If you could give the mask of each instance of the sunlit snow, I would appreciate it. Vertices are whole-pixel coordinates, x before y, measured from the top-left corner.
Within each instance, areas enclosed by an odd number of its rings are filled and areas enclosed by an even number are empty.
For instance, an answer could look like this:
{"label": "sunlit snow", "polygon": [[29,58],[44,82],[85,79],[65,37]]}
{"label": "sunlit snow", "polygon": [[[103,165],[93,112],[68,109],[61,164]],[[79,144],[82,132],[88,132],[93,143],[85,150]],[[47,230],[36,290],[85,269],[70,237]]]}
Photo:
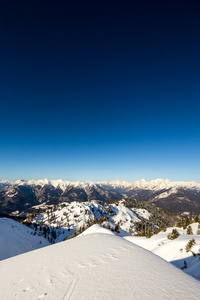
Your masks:
{"label": "sunlit snow", "polygon": [[134,299],[138,300],[145,299],[166,299],[170,300],[177,299],[191,299],[195,300],[199,299],[200,289],[199,282],[190,276],[184,273],[154,254],[131,243],[122,238],[106,232],[104,228],[102,233],[98,224],[89,229],[89,232],[70,240],[11,258],[0,262],[0,279],[1,283],[0,298],[4,300],[11,299],[21,300],[34,299],[58,299],[63,300],[72,299],[129,299]]}

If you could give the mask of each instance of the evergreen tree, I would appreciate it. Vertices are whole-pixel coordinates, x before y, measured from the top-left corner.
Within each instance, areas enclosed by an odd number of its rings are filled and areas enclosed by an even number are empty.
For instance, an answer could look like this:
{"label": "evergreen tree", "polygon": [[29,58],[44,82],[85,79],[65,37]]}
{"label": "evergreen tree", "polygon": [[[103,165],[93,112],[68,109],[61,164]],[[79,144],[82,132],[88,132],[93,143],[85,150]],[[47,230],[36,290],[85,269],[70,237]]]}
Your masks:
{"label": "evergreen tree", "polygon": [[192,247],[196,244],[196,241],[193,239],[191,239],[187,244],[185,248],[186,252],[187,252],[191,251]]}
{"label": "evergreen tree", "polygon": [[120,228],[118,223],[115,227],[115,229],[114,229],[117,234],[120,232]]}
{"label": "evergreen tree", "polygon": [[153,234],[152,226],[149,226],[148,230],[147,231],[146,238],[150,238]]}
{"label": "evergreen tree", "polygon": [[200,235],[200,222],[198,225],[197,233],[195,234]]}
{"label": "evergreen tree", "polygon": [[47,230],[45,226],[43,229],[44,236],[46,239]]}
{"label": "evergreen tree", "polygon": [[183,227],[184,222],[182,217],[181,220],[179,220],[176,226],[180,228]]}
{"label": "evergreen tree", "polygon": [[52,238],[55,240],[57,236],[56,231],[53,229],[51,233]]}
{"label": "evergreen tree", "polygon": [[193,234],[192,227],[189,225],[187,228],[187,234],[192,235]]}
{"label": "evergreen tree", "polygon": [[172,240],[177,238],[179,235],[179,231],[178,233],[177,229],[173,229],[172,232],[173,233],[168,234],[167,238]]}

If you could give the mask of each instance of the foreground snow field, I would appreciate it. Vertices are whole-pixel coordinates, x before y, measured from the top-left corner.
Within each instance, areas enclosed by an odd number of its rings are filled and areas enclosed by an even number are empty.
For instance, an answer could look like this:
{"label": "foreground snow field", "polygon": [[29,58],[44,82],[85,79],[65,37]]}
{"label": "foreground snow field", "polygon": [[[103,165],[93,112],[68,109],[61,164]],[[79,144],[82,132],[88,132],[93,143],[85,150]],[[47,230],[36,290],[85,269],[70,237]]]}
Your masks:
{"label": "foreground snow field", "polygon": [[98,225],[94,225],[79,236],[73,239],[7,259],[0,262],[0,280],[1,284],[0,295],[0,300],[23,299],[58,299],[62,300],[73,299],[138,299],[138,300],[145,299],[199,299],[200,289],[200,285],[198,281],[189,276],[154,254],[131,243],[123,238],[116,236]]}

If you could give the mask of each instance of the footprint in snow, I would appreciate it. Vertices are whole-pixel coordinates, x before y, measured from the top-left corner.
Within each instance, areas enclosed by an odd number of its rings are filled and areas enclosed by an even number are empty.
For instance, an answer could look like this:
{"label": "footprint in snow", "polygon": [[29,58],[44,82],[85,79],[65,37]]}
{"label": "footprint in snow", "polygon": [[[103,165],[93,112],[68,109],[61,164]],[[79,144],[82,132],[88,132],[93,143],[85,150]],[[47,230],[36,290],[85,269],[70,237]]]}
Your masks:
{"label": "footprint in snow", "polygon": [[71,272],[70,272],[66,269],[65,269],[62,274],[63,274],[64,277],[68,277],[72,275]]}
{"label": "footprint in snow", "polygon": [[89,266],[89,264],[84,262],[78,265],[80,266],[78,267],[83,268]]}
{"label": "footprint in snow", "polygon": [[38,300],[45,298],[48,294],[49,293],[45,293],[43,294],[38,296]]}
{"label": "footprint in snow", "polygon": [[114,260],[119,260],[119,258],[115,255],[111,254],[107,254],[103,256],[102,257],[104,261],[104,263],[109,263],[109,261]]}
{"label": "footprint in snow", "polygon": [[24,280],[23,278],[21,279],[20,279],[15,282],[14,283],[14,284],[18,284]]}
{"label": "footprint in snow", "polygon": [[98,265],[98,263],[94,261],[93,260],[90,264],[89,262],[89,266],[93,267],[97,267]]}
{"label": "footprint in snow", "polygon": [[49,267],[46,266],[45,265],[42,269],[42,271],[44,271]]}
{"label": "footprint in snow", "polygon": [[124,247],[121,247],[120,249],[125,251],[129,251],[129,249]]}

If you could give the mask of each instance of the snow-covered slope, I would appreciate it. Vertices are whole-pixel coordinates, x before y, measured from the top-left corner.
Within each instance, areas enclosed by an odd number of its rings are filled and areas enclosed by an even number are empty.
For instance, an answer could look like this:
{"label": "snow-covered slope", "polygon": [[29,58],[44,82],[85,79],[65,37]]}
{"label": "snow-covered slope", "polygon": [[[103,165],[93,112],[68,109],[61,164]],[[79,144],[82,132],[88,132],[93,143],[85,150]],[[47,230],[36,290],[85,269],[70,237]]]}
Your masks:
{"label": "snow-covered slope", "polygon": [[91,300],[96,299],[133,299],[137,300],[146,299],[160,300],[166,299],[170,300],[191,299],[195,300],[199,299],[200,290],[200,286],[198,281],[180,271],[169,263],[149,252],[121,238],[114,235],[98,232],[97,224],[89,233],[67,241],[34,251],[0,262],[0,280],[1,284],[0,295],[0,299],[4,300],[11,299],[34,299],[60,299],[64,300],[83,299]]}
{"label": "snow-covered slope", "polygon": [[26,226],[15,221],[11,219],[5,218],[0,218],[0,260],[1,260],[29,251],[40,248],[45,246],[50,245],[48,241],[41,236],[34,235],[34,231]]}
{"label": "snow-covered slope", "polygon": [[4,187],[13,185],[14,182],[6,180],[0,180],[0,189],[4,188]]}
{"label": "snow-covered slope", "polygon": [[[145,237],[130,236],[126,236],[125,239],[146,249],[147,249],[171,263],[180,269],[184,266],[184,262],[185,260],[188,268],[184,268],[184,271],[200,280],[200,261],[199,257],[200,251],[200,235],[196,235],[197,230],[198,226],[198,223],[194,223],[190,225],[194,234],[190,235],[186,234],[186,230],[181,229],[177,227],[168,228],[166,232],[161,232],[155,235],[148,239]],[[180,235],[176,239],[172,240],[168,239],[167,236],[174,228],[178,231]],[[196,243],[192,248],[192,251],[186,252],[185,248],[187,244],[191,239],[194,239]],[[195,256],[191,253],[194,252]]]}
{"label": "snow-covered slope", "polygon": [[[42,227],[47,226],[55,229],[56,235],[55,242],[59,242],[73,234],[75,230],[80,232],[80,229],[84,230],[95,222],[102,219],[102,223],[105,227],[109,225],[109,227],[114,229],[117,224],[121,225],[119,235],[123,236],[131,233],[135,233],[134,222],[140,222],[141,218],[147,215],[147,216],[151,215],[145,210],[141,210],[135,209],[135,212],[128,208],[123,205],[123,201],[119,201],[119,203],[115,204],[109,205],[103,202],[92,200],[94,201],[78,203],[78,202],[64,203],[60,205],[54,211],[52,206],[48,208],[45,212],[41,213],[32,220],[30,221],[34,224],[36,223]],[[137,217],[137,211],[141,216],[142,217]],[[29,217],[25,220],[29,222]]]}

